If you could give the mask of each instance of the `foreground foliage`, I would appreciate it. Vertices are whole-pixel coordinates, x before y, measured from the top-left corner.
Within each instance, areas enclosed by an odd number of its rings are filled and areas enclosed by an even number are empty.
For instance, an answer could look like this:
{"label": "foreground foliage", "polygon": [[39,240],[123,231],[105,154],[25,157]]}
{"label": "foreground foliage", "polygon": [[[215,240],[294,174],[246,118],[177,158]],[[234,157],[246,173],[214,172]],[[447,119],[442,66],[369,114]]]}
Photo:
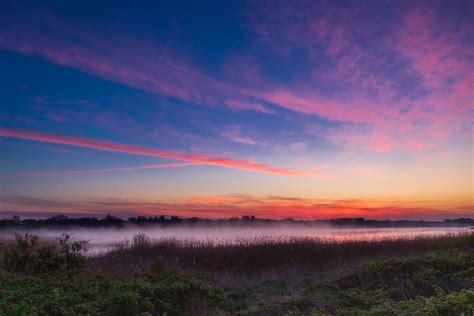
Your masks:
{"label": "foreground foliage", "polygon": [[[472,315],[474,311],[474,243],[466,243],[466,236],[459,236],[458,249],[423,251],[416,255],[401,257],[394,256],[345,265],[340,268],[330,267],[323,269],[318,266],[311,271],[296,276],[275,278],[271,280],[261,280],[254,274],[246,275],[241,272],[240,276],[254,281],[251,287],[248,282],[225,282],[214,275],[178,270],[178,265],[158,256],[142,273],[119,273],[97,272],[94,267],[80,270],[63,259],[59,260],[61,267],[40,273],[34,269],[9,269],[0,273],[0,315],[232,315],[236,314],[245,315]],[[134,241],[133,252],[141,251],[146,252],[150,241],[139,235]],[[456,242],[451,235],[449,243],[455,246]],[[20,238],[19,243],[24,246],[25,240]],[[12,245],[8,256],[12,256]],[[121,261],[125,266],[129,261]],[[18,252],[21,258],[25,253]],[[39,259],[32,255],[33,260]],[[56,255],[61,256],[60,250]]]}
{"label": "foreground foliage", "polygon": [[178,315],[183,313],[189,309],[197,314],[228,307],[222,291],[204,280],[196,277],[146,275],[148,276],[130,276],[122,278],[96,276],[92,278],[83,280],[65,275],[57,275],[49,278],[8,274],[1,274],[0,279],[0,314],[13,315],[141,315],[152,315],[163,314]]}
{"label": "foreground foliage", "polygon": [[69,235],[64,234],[57,239],[57,244],[50,245],[46,244],[40,245],[38,241],[38,237],[29,233],[23,234],[15,234],[15,242],[11,244],[4,250],[3,257],[3,267],[6,271],[38,274],[39,273],[47,273],[59,270],[71,270],[84,268],[86,264],[86,259],[83,253],[85,241],[71,241]]}
{"label": "foreground foliage", "polygon": [[247,309],[251,305],[251,312],[267,314],[292,314],[381,315],[472,315],[474,311],[474,251],[454,249],[446,251],[437,251],[401,259],[397,258],[368,262],[338,271],[322,273],[313,278],[299,279],[281,284],[270,282],[264,287],[259,286],[246,292],[245,296]]}

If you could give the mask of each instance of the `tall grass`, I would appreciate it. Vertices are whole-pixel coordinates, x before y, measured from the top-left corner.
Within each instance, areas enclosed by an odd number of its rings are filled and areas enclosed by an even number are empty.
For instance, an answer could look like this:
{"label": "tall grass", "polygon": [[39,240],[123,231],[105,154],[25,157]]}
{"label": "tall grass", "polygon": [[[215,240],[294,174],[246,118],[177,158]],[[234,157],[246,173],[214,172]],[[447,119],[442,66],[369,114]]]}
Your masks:
{"label": "tall grass", "polygon": [[343,240],[313,238],[309,237],[299,238],[294,237],[284,238],[265,237],[253,239],[242,239],[226,243],[218,243],[207,241],[164,239],[153,240],[143,235],[135,236],[134,240],[115,244],[110,250],[91,257],[89,261],[91,269],[95,271],[122,273],[137,273],[149,271],[153,266],[170,267],[179,271],[200,271],[212,273],[218,273],[256,275],[264,272],[277,271],[290,274],[305,270],[311,270],[329,268],[336,268],[366,259],[382,258],[392,256],[405,256],[417,254],[426,251],[442,249],[459,249],[474,248],[474,232],[462,233],[432,236],[420,236],[409,239],[403,237],[366,240]]}

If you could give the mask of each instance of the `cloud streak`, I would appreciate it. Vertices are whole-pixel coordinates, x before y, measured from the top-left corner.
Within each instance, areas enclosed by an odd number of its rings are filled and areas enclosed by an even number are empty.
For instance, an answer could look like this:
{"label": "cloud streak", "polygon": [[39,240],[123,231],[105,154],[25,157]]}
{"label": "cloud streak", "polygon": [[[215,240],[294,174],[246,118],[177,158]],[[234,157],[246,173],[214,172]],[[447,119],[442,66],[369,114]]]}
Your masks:
{"label": "cloud streak", "polygon": [[105,151],[117,152],[136,155],[156,157],[190,162],[198,164],[203,164],[238,169],[256,171],[267,173],[292,176],[301,176],[305,175],[304,173],[293,169],[279,168],[267,164],[255,163],[245,160],[238,160],[229,158],[217,157],[210,157],[175,151],[159,150],[141,146],[131,145],[105,141],[73,137],[69,136],[40,133],[37,132],[5,128],[0,128],[0,136],[38,141],[52,143],[82,147]]}
{"label": "cloud streak", "polygon": [[[15,51],[20,53],[39,56],[57,64],[72,67],[99,77],[145,91],[160,94],[203,105],[216,105],[224,94],[227,97],[236,93],[233,87],[226,83],[213,78],[197,67],[192,66],[174,52],[168,52],[165,48],[158,45],[147,45],[148,50],[130,50],[128,46],[130,39],[122,38],[127,44],[121,46],[113,42],[107,37],[85,32],[56,15],[49,12],[39,12],[30,16],[13,17],[7,14],[3,16],[2,32],[0,30],[0,47]],[[20,19],[33,20],[34,24],[26,23],[18,24]],[[54,36],[65,32],[69,38],[66,42],[61,36]],[[14,31],[18,36],[12,36]]]}
{"label": "cloud streak", "polygon": [[99,173],[121,171],[140,170],[155,169],[175,167],[180,167],[201,165],[197,163],[170,163],[168,164],[160,164],[139,166],[123,167],[112,168],[90,169],[74,170],[60,171],[46,172],[24,173],[20,173],[12,174],[4,176],[0,176],[0,179],[8,179],[22,177],[34,177],[51,176],[55,176],[75,174],[84,174]]}

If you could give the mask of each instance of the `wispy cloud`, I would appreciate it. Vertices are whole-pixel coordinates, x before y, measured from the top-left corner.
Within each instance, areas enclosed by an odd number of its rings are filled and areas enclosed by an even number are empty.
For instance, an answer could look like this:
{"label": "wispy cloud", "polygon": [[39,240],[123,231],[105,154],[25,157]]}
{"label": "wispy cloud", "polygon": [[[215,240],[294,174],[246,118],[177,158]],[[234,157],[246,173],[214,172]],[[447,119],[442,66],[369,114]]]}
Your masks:
{"label": "wispy cloud", "polygon": [[226,99],[225,104],[235,111],[239,111],[250,110],[267,114],[271,114],[275,112],[269,108],[263,105],[262,103],[253,101],[237,100],[227,100]]}
{"label": "wispy cloud", "polygon": [[[259,3],[252,7],[251,20],[260,39],[267,45],[270,52],[277,53],[279,62],[292,63],[291,50],[306,51],[305,61],[309,66],[306,73],[290,73],[284,80],[259,69],[254,65],[233,71],[231,80],[226,73],[207,72],[186,56],[163,46],[146,44],[144,49],[130,49],[129,38],[115,43],[99,32],[85,32],[65,19],[48,12],[40,12],[27,16],[4,15],[3,30],[0,34],[0,47],[26,54],[40,56],[60,65],[67,66],[136,88],[202,105],[226,107],[235,111],[250,110],[268,115],[275,113],[268,103],[295,112],[336,121],[350,122],[369,126],[361,133],[345,130],[335,130],[327,137],[336,144],[364,150],[386,152],[398,149],[421,150],[435,146],[439,141],[455,134],[466,124],[472,96],[469,86],[474,76],[472,64],[472,50],[467,40],[471,24],[465,18],[446,28],[439,5],[416,4],[395,10],[388,8],[396,23],[392,23],[375,13],[378,7],[355,3],[346,4],[314,2],[310,3]],[[49,113],[50,120],[63,121],[69,118],[59,113]],[[234,69],[236,60],[229,57]],[[260,52],[245,52],[257,56]],[[249,139],[240,139],[249,145]]]}
{"label": "wispy cloud", "polygon": [[[246,92],[256,97],[294,111],[321,116],[332,120],[347,121],[368,126],[359,132],[351,128],[333,131],[327,136],[337,144],[356,149],[385,152],[401,149],[420,151],[436,146],[440,140],[458,136],[471,116],[472,92],[468,92],[469,81],[474,78],[473,55],[469,37],[471,26],[469,14],[454,14],[443,9],[447,3],[442,2],[433,4],[419,3],[400,7],[396,11],[388,6],[387,13],[392,15],[394,23],[375,13],[378,6],[355,3],[344,5],[317,2],[293,4],[262,2],[249,15],[260,37],[272,50],[285,56],[296,50],[304,50],[308,55],[308,62],[317,64],[312,73],[312,80],[298,81],[295,75],[296,84],[281,86],[265,85],[266,89]],[[457,8],[466,6],[465,10],[472,10],[472,6],[466,3]],[[326,67],[320,65],[320,60],[325,60]],[[330,87],[320,90],[320,86]]]}
{"label": "wispy cloud", "polygon": [[140,146],[117,143],[104,141],[51,134],[47,134],[23,130],[0,128],[0,136],[10,137],[24,139],[75,146],[113,152],[118,152],[137,155],[158,157],[195,163],[247,170],[276,174],[293,176],[303,176],[305,174],[296,170],[290,169],[278,168],[270,165],[251,162],[247,160],[238,160],[229,158],[217,157],[209,157],[176,151],[160,150]]}
{"label": "wispy cloud", "polygon": [[223,131],[222,136],[235,142],[248,145],[256,145],[257,143],[256,141],[249,137],[241,134],[241,129],[243,129],[239,126],[229,126],[231,127],[227,127],[225,131]]}
{"label": "wispy cloud", "polygon": [[76,174],[83,174],[100,173],[120,171],[140,170],[153,169],[167,168],[174,167],[182,167],[200,165],[197,163],[169,163],[167,164],[160,164],[139,166],[123,167],[112,168],[90,169],[73,170],[59,171],[43,172],[27,173],[18,173],[2,176],[0,178],[5,179],[23,177],[31,177],[54,176]]}
{"label": "wispy cloud", "polygon": [[[159,44],[146,45],[146,49],[136,49],[130,50],[130,39],[122,39],[124,46],[112,41],[107,36],[83,31],[61,17],[50,12],[43,11],[25,16],[2,15],[3,20],[2,29],[0,33],[0,47],[24,54],[39,56],[57,64],[75,68],[102,78],[116,82],[145,91],[173,97],[190,102],[206,105],[224,104],[223,98],[227,99],[238,93],[235,88],[223,81],[215,79],[199,68],[187,62],[185,57],[175,52],[170,52]],[[22,18],[30,21],[27,23],[21,23]],[[265,108],[259,105],[257,111],[261,111]],[[67,40],[62,36],[67,33]]]}

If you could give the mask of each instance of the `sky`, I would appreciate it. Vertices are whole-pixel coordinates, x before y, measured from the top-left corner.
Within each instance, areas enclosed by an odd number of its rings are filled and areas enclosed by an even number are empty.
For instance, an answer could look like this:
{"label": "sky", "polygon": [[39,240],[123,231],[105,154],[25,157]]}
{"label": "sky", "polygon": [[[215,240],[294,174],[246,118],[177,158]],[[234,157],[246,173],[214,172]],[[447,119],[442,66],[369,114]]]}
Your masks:
{"label": "sky", "polygon": [[376,219],[434,219],[474,217],[473,162],[474,2],[466,1],[241,1],[159,1],[122,4],[103,1],[1,1],[0,11],[0,214],[112,214],[117,216],[170,215],[222,218],[251,214],[264,218],[295,218],[318,219],[359,216]]}

